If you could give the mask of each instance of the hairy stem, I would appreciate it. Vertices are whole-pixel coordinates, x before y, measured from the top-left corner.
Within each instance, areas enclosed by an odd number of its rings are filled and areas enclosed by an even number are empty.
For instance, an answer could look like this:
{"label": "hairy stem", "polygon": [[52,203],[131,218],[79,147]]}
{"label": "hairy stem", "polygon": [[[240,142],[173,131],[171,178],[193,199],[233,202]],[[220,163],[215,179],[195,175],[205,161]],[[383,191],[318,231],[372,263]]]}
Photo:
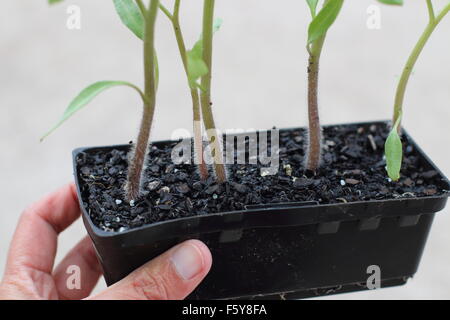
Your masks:
{"label": "hairy stem", "polygon": [[[203,156],[203,149],[202,128],[201,124],[200,101],[198,90],[197,88],[190,88],[193,110],[193,121],[194,143],[194,152],[199,163],[199,172],[201,180],[206,180],[208,176],[208,170],[205,162]],[[179,18],[180,0],[176,0],[174,5],[174,9],[173,14],[170,19],[174,30],[180,54],[187,77],[188,75],[187,56],[187,52],[185,43],[183,35],[181,30]]]}
{"label": "hairy stem", "polygon": [[204,160],[203,151],[203,143],[202,128],[200,106],[200,100],[199,95],[197,90],[191,89],[191,93],[193,108],[193,121],[194,143],[194,152],[199,163],[199,175],[202,180],[206,180],[208,177],[208,169],[206,164]]}
{"label": "hairy stem", "polygon": [[[428,24],[418,41],[409,57],[403,70],[397,87],[394,106],[393,122],[391,123],[396,123],[402,113],[403,106],[405,93],[408,82],[415,64],[417,61],[419,56],[430,37],[433,32],[439,23],[445,16],[450,10],[450,4],[447,4],[441,12],[435,17],[433,9],[431,2],[427,0],[427,5],[430,19]],[[401,129],[401,125],[398,125],[397,129],[400,134]]]}
{"label": "hairy stem", "polygon": [[129,201],[138,199],[141,193],[143,180],[142,178],[144,165],[148,151],[149,138],[154,114],[156,100],[155,61],[154,39],[155,37],[155,24],[158,10],[159,0],[151,0],[149,9],[145,9],[144,20],[145,20],[144,43],[144,50],[145,92],[144,90],[145,100],[143,114],[137,140],[129,161],[129,165],[127,178],[127,182],[125,186],[126,198]]}
{"label": "hairy stem", "polygon": [[221,147],[220,138],[217,133],[211,107],[211,87],[212,65],[212,51],[213,47],[212,43],[213,35],[213,30],[214,8],[215,0],[204,0],[203,23],[203,59],[208,68],[208,73],[202,77],[201,82],[202,89],[201,96],[201,105],[204,124],[207,131],[209,142],[213,146],[214,152],[213,154],[215,171],[218,182],[222,183],[226,181],[226,173],[223,161],[223,151]]}
{"label": "hairy stem", "polygon": [[308,110],[309,132],[309,140],[306,164],[306,168],[312,171],[316,171],[320,165],[321,155],[321,142],[322,136],[319,116],[318,101],[319,64],[321,53],[326,34],[324,35],[312,43],[309,51],[308,72]]}

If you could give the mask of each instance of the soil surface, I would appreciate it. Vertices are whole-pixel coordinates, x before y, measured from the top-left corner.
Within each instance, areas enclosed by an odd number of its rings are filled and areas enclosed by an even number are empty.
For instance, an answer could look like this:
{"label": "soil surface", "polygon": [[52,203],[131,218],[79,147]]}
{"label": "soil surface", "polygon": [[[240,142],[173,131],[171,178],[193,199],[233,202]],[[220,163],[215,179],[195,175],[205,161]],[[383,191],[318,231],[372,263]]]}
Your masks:
{"label": "soil surface", "polygon": [[94,224],[106,231],[123,231],[151,223],[184,217],[245,209],[249,205],[292,202],[315,201],[320,204],[441,195],[446,192],[447,184],[438,173],[425,165],[422,157],[408,141],[404,141],[404,157],[400,180],[394,183],[389,180],[385,171],[384,142],[388,134],[388,127],[383,123],[359,126],[353,125],[326,127],[323,133],[323,158],[321,167],[316,174],[304,171],[305,141],[305,129],[280,130],[280,165],[277,175],[264,175],[264,165],[237,164],[227,165],[229,182],[221,185],[216,184],[212,176],[206,181],[200,182],[196,167],[189,164],[173,165],[171,158],[172,149],[177,143],[151,145],[149,162],[145,175],[146,179],[144,197],[131,203],[125,201],[122,187],[126,181],[127,161],[127,148],[116,148],[80,153],[77,159],[77,172],[81,186],[82,199]]}

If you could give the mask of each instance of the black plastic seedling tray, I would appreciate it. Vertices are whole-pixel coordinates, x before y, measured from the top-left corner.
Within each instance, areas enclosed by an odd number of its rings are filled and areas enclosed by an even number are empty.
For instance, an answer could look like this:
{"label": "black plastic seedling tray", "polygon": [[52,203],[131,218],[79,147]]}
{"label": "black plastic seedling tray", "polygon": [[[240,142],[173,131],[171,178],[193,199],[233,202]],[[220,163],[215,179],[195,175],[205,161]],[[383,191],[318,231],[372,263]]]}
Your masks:
{"label": "black plastic seedling tray", "polygon": [[[211,271],[205,280],[188,298],[195,299],[281,299],[302,298],[367,289],[367,281],[372,272],[368,272],[368,266],[380,267],[381,287],[401,285],[416,273],[435,213],[445,208],[448,193],[437,196],[331,204],[318,204],[314,202],[274,204],[248,208],[244,210],[183,218],[153,224],[122,232],[106,232],[94,225],[83,203],[80,188],[80,179],[76,160],[81,153],[114,149],[128,150],[129,145],[116,146],[78,149],[73,152],[76,184],[84,223],[96,249],[108,285],[115,283],[140,266],[183,240],[195,238],[204,241],[211,250],[214,262]],[[403,138],[416,149],[425,168],[438,171],[446,190],[450,190],[448,180],[405,132]],[[169,142],[162,141],[153,144],[164,144]]]}

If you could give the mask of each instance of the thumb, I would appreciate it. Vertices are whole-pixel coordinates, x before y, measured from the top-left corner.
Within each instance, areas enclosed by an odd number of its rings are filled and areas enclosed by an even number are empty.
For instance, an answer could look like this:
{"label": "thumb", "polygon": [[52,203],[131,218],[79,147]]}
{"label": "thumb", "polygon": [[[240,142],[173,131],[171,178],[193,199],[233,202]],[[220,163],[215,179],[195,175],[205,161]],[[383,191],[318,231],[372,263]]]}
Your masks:
{"label": "thumb", "polygon": [[104,291],[90,298],[98,300],[174,300],[183,299],[191,293],[199,284],[204,278],[211,268],[212,260],[211,254],[207,246],[200,241],[196,240],[190,240],[176,246],[133,272],[125,278],[108,288]]}

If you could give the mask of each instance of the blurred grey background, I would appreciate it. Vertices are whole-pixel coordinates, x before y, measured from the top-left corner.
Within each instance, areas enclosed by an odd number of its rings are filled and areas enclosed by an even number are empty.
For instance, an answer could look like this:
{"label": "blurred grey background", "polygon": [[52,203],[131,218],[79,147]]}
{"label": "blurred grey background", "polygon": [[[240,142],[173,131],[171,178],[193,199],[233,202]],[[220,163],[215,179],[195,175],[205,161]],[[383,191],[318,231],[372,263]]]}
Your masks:
{"label": "blurred grey background", "polygon": [[[142,85],[141,42],[120,23],[111,0],[70,0],[49,9],[46,0],[3,0],[0,15],[0,171],[0,272],[3,272],[8,246],[21,211],[29,204],[72,179],[71,152],[75,147],[124,143],[135,138],[141,107],[138,95],[127,88],[117,88],[103,94],[41,144],[38,139],[60,116],[70,100],[85,86],[97,80],[127,80]],[[224,20],[222,29],[215,37],[213,88],[214,111],[220,128],[260,128],[306,126],[306,29],[310,19],[305,1],[299,0],[218,0],[216,14]],[[406,1],[404,8],[379,5],[375,0],[347,0],[338,20],[329,33],[322,61],[320,93],[322,123],[340,123],[390,118],[395,87],[401,68],[427,22],[426,1]],[[450,144],[450,67],[449,16],[438,28],[425,49],[416,67],[408,89],[405,104],[404,125],[445,174],[450,174],[447,148]],[[418,273],[406,286],[375,291],[333,296],[327,299],[450,299],[450,215],[447,209],[437,215]],[[191,116],[189,94],[171,27],[164,16],[159,15],[157,41],[161,71],[156,118],[152,139],[169,138],[176,128],[190,128]],[[182,23],[187,42],[191,44],[198,38],[201,25],[201,0],[185,0],[182,4]],[[61,235],[58,260],[86,233],[80,220]],[[66,26],[69,4],[81,7],[81,30],[69,30]],[[380,10],[380,29],[370,29],[367,24],[373,4]],[[435,0],[438,9],[448,0]],[[172,1],[163,0],[170,8]],[[97,290],[105,286],[101,281]]]}

